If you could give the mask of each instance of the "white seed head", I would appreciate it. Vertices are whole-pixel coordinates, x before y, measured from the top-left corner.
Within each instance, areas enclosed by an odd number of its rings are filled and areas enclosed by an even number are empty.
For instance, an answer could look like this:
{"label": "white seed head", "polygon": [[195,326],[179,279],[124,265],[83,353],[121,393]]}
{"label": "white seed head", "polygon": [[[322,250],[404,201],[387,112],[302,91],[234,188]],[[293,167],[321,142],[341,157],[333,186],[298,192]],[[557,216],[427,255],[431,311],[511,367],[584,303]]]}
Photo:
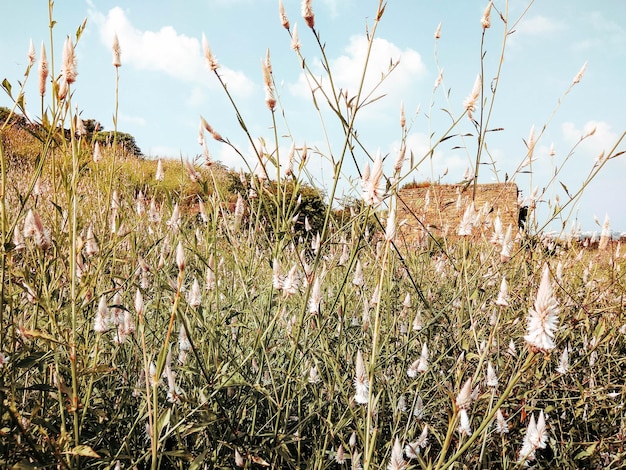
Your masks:
{"label": "white seed head", "polygon": [[585,62],[579,71],[574,78],[572,84],[578,84],[581,80],[584,75],[585,72],[587,67],[587,62]]}
{"label": "white seed head", "polygon": [[554,338],[558,322],[558,314],[559,310],[557,301],[554,294],[549,268],[546,263],[543,270],[541,280],[534,306],[529,312],[527,319],[528,331],[524,338],[531,348],[538,351],[547,352],[555,348]]}
{"label": "white seed head", "polygon": [[185,257],[184,248],[181,241],[179,241],[176,251],[176,262],[180,272],[184,271],[185,265]]}
{"label": "white seed head", "polygon": [[29,66],[31,66],[35,63],[36,59],[34,44],[31,38],[30,40],[28,54]]}
{"label": "white seed head", "polygon": [[356,391],[354,398],[355,402],[361,404],[367,404],[369,401],[369,381],[366,367],[361,350],[358,350],[356,360],[355,376],[354,383]]}
{"label": "white seed head", "polygon": [[481,24],[483,28],[483,30],[490,28],[491,25],[490,20],[490,15],[492,6],[492,2],[490,1],[483,14],[481,18]]}
{"label": "white seed head", "polygon": [[46,56],[46,52],[44,43],[42,42],[41,46],[41,50],[40,59],[38,70],[39,86],[39,92],[41,96],[45,96],[46,85],[49,71],[48,66],[48,62]]}
{"label": "white seed head", "polygon": [[456,404],[458,408],[462,409],[466,409],[470,406],[472,399],[471,395],[472,391],[471,386],[472,379],[468,378],[462,387],[458,394],[456,398]]}
{"label": "white seed head", "polygon": [[281,24],[285,29],[289,30],[290,26],[290,24],[284,8],[282,0],[279,0],[279,18],[281,22]]}
{"label": "white seed head", "polygon": [[294,51],[299,52],[301,47],[301,44],[299,40],[298,33],[297,23],[295,23],[293,29],[292,36],[291,47]]}
{"label": "white seed head", "polygon": [[112,65],[116,67],[116,68],[121,66],[121,50],[117,34],[115,34],[113,40],[112,51],[113,57],[112,61]]}
{"label": "white seed head", "polygon": [[217,70],[220,66],[212,52],[207,41],[206,37],[203,32],[202,37],[202,43],[203,51],[207,65],[209,70],[213,72]]}
{"label": "white seed head", "polygon": [[302,16],[307,24],[309,28],[313,29],[315,24],[314,18],[314,14],[312,10],[312,0],[302,0]]}

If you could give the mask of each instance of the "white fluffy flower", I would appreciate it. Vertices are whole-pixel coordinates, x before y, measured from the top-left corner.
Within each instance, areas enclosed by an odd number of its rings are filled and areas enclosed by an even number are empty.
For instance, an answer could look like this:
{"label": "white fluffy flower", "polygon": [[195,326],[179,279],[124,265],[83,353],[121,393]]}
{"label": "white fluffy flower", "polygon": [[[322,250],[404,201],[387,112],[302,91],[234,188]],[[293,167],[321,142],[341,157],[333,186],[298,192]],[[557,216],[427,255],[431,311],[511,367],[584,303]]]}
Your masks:
{"label": "white fluffy flower", "polygon": [[406,468],[406,463],[403,457],[403,451],[402,446],[397,436],[394,441],[394,443],[390,459],[388,466],[387,465],[388,470],[402,470]]}
{"label": "white fluffy flower", "polygon": [[469,416],[466,409],[460,409],[460,419],[459,426],[458,430],[461,435],[469,436],[472,434]]}
{"label": "white fluffy flower", "polygon": [[475,204],[471,203],[466,209],[463,216],[458,228],[457,233],[458,236],[471,236],[474,224],[475,218],[475,210],[474,205]]}
{"label": "white fluffy flower", "polygon": [[496,431],[501,434],[504,434],[509,432],[508,424],[500,408],[499,407],[496,413],[496,422],[495,420]]}
{"label": "white fluffy flower", "polygon": [[492,361],[488,361],[487,372],[486,385],[489,387],[497,388],[498,386],[498,378],[496,374],[495,370],[491,362]]}
{"label": "white fluffy flower", "polygon": [[569,352],[568,347],[565,347],[560,357],[559,361],[559,365],[556,370],[559,373],[564,375],[568,373],[569,369]]}
{"label": "white fluffy flower", "polygon": [[535,450],[546,448],[547,438],[548,438],[544,413],[541,411],[536,422],[534,415],[532,413],[523,442],[522,447],[519,452],[518,462],[522,463],[534,460],[535,458]]}
{"label": "white fluffy flower", "polygon": [[506,281],[506,278],[503,276],[500,287],[499,293],[495,303],[497,305],[505,307],[509,305],[509,302],[508,285]]}
{"label": "white fluffy flower", "polygon": [[367,371],[363,357],[362,352],[359,350],[357,353],[356,363],[356,367],[354,383],[356,391],[354,398],[356,403],[363,404],[367,404],[369,401],[369,382],[368,378]]}
{"label": "white fluffy flower", "polygon": [[425,425],[418,439],[405,445],[405,453],[406,457],[410,459],[417,459],[421,448],[425,448],[428,444],[428,427],[429,426]]}
{"label": "white fluffy flower", "polygon": [[382,175],[383,175],[382,164],[382,158],[379,151],[373,164],[371,171],[370,170],[369,164],[366,164],[362,175],[362,179],[361,183],[363,192],[363,197],[365,204],[375,207],[381,203],[384,195],[384,189],[381,185]]}
{"label": "white fluffy flower", "polygon": [[547,265],[543,268],[542,278],[535,302],[534,308],[530,309],[527,321],[528,327],[528,333],[523,337],[531,348],[540,351],[547,352],[555,348],[554,337],[558,322],[558,303],[554,295],[549,269]]}

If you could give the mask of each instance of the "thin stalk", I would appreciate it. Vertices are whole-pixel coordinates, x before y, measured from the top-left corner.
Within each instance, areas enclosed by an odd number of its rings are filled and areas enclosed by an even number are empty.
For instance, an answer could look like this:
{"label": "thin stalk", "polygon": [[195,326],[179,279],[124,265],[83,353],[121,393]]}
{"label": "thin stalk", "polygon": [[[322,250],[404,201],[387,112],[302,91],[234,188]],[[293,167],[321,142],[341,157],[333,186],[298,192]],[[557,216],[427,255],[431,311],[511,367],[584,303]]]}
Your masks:
{"label": "thin stalk", "polygon": [[95,372],[100,351],[100,345],[101,333],[97,333],[96,340],[94,348],[94,353],[92,363],[92,367],[93,371],[90,375],[90,379],[87,388],[84,399],[82,414],[80,424],[80,429],[81,431],[89,408],[90,399],[96,375]]}
{"label": "thin stalk", "polygon": [[[481,96],[480,117],[478,146],[475,165],[472,200],[475,200],[475,196],[480,163],[483,149],[485,145],[485,137],[488,130],[489,124],[494,107],[496,94],[502,71],[504,61],[507,39],[512,29],[507,28],[508,12],[508,0],[505,3],[505,12],[502,16],[504,22],[503,35],[501,46],[501,51],[496,74],[491,86],[492,94],[486,118],[484,115],[484,58],[485,53],[484,48],[485,29],[483,31],[481,41],[480,53],[481,79]],[[529,9],[527,8],[518,19],[516,25]]]}
{"label": "thin stalk", "polygon": [[[7,180],[6,169],[6,161],[2,139],[0,139],[0,229],[1,231],[0,238],[2,245],[2,255],[0,259],[0,325],[4,325],[5,290],[6,268],[7,253],[6,248],[8,240],[7,225],[6,202],[6,184]],[[5,344],[4,332],[5,328],[0,328],[0,344]]]}
{"label": "thin stalk", "polygon": [[[71,377],[72,392],[70,410],[72,414],[73,422],[73,437],[75,446],[80,445],[80,423],[77,362],[76,350],[78,325],[77,318],[77,277],[76,273],[77,267],[77,247],[78,229],[77,225],[78,201],[78,172],[79,168],[78,153],[79,153],[78,144],[75,137],[75,124],[72,118],[71,101],[71,91],[68,89],[68,96],[66,104],[70,119],[71,138],[70,139],[72,163],[72,170],[69,195],[70,205],[70,264],[70,286],[71,328],[69,342],[69,354]],[[78,456],[74,463],[78,465]]]}
{"label": "thin stalk", "polygon": [[[167,332],[157,359],[156,371],[152,386],[148,377],[146,388],[152,387],[152,415],[151,452],[152,456],[151,461],[151,470],[155,470],[158,468],[159,458],[158,446],[160,429],[158,429],[159,425],[158,414],[158,383],[163,372],[165,364],[169,343],[180,301],[184,276],[184,268],[180,268],[177,280],[177,288],[173,303],[169,322]],[[149,376],[149,366],[145,373]],[[151,397],[148,394],[148,403]]]}
{"label": "thin stalk", "polygon": [[[53,13],[54,5],[54,0],[48,0],[48,10],[49,32],[49,47],[50,45],[49,54],[50,60],[49,75],[51,78],[51,113],[55,118],[57,114],[57,83],[55,79],[55,65],[54,42],[53,29],[56,23]],[[57,186],[56,177],[56,153],[52,151],[52,187],[56,190]],[[55,128],[55,121],[50,123],[51,130]],[[42,98],[42,112],[43,110],[43,96]],[[42,119],[43,117],[43,111],[42,113]]]}
{"label": "thin stalk", "polygon": [[528,355],[525,362],[522,366],[511,379],[507,385],[501,396],[488,414],[484,417],[479,426],[463,445],[444,463],[445,453],[443,450],[435,469],[445,470],[455,463],[457,459],[463,455],[469,448],[481,435],[487,426],[490,425],[497,411],[504,403],[507,400],[513,389],[533,363],[536,354],[531,351]]}
{"label": "thin stalk", "polygon": [[[117,149],[118,128],[117,124],[118,120],[119,100],[119,67],[115,67],[115,109],[113,118],[114,126],[114,131],[112,149],[112,161],[110,167],[108,190],[108,201],[110,202],[113,191],[113,185],[118,148]],[[105,211],[105,220],[109,220],[109,215],[111,211],[110,204],[107,204]]]}
{"label": "thin stalk", "polygon": [[[377,433],[375,428],[371,434],[373,411],[375,405],[373,402],[373,390],[378,350],[378,344],[380,339],[381,317],[380,307],[382,302],[379,300],[376,306],[374,317],[374,326],[372,336],[372,350],[369,365],[369,383],[368,398],[365,435],[366,435],[364,462],[363,470],[369,470],[375,447]],[[385,270],[388,256],[390,243],[386,242],[384,250],[377,287],[379,293],[382,292],[383,284],[386,272]]]}
{"label": "thin stalk", "polygon": [[146,398],[146,402],[149,427],[153,431],[150,435],[151,442],[152,460],[155,461],[154,442],[156,439],[154,435],[155,421],[152,411],[153,410],[151,398],[152,394],[152,390],[150,386],[150,372],[149,374],[150,365],[148,359],[147,349],[145,335],[145,317],[141,310],[138,314],[138,331],[141,343],[142,356],[143,362],[143,370],[145,378]]}
{"label": "thin stalk", "polygon": [[[483,438],[481,446],[481,449],[478,462],[480,466],[481,465],[483,460],[487,442],[488,432],[487,434],[486,429],[485,427],[485,431],[483,434]],[[493,403],[495,396],[496,389],[492,387],[491,393],[488,410],[492,410]]]}

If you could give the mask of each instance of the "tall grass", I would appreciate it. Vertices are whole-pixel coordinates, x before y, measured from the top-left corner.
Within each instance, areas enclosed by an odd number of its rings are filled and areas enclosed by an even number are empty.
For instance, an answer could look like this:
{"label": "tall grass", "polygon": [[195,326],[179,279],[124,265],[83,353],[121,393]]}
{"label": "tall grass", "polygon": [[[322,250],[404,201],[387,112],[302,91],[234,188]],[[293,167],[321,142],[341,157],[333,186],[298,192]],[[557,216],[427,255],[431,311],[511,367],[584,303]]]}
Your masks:
{"label": "tall grass", "polygon": [[[7,166],[9,119],[2,123],[0,216],[2,241],[0,315],[0,458],[3,466],[19,468],[212,468],[216,467],[327,468],[518,468],[530,463],[549,468],[618,467],[624,456],[624,258],[619,244],[604,244],[602,252],[585,249],[573,236],[559,243],[541,237],[545,221],[536,219],[513,239],[496,232],[496,216],[468,211],[463,234],[412,242],[394,216],[401,183],[473,113],[477,137],[474,184],[477,179],[497,90],[488,95],[481,81],[449,128],[435,134],[430,152],[408,164],[398,155],[393,175],[383,175],[381,156],[362,145],[357,132],[358,116],[373,97],[364,85],[370,63],[365,58],[359,90],[349,99],[337,89],[310,3],[302,2],[307,33],[313,35],[328,74],[322,81],[308,67],[295,29],[283,15],[284,27],[319,108],[326,106],[337,119],[342,142],[327,142],[334,175],[327,199],[333,201],[347,161],[358,163],[364,194],[349,217],[337,218],[328,202],[313,234],[302,214],[302,195],[309,175],[306,144],[297,141],[274,118],[282,109],[268,55],[263,67],[266,101],[273,125],[270,138],[252,136],[207,44],[204,51],[211,72],[229,96],[243,132],[258,156],[240,182],[237,204],[231,211],[215,170],[179,172],[179,191],[162,179],[152,186],[117,176],[133,165],[156,177],[156,168],[123,158],[114,144],[104,160],[93,161],[93,142],[82,142],[80,117],[59,82],[53,82],[37,133],[40,151],[30,173],[15,173]],[[572,204],[608,159],[617,157],[623,136],[553,217]],[[203,205],[189,211],[184,189],[189,174],[196,179]],[[211,146],[209,138],[244,153],[203,119],[201,144]],[[380,2],[368,33],[370,50],[387,4]],[[517,21],[504,10],[503,55],[508,32]],[[294,145],[286,156],[277,136],[287,134]],[[19,111],[24,101],[5,84]],[[371,157],[367,162],[357,162],[356,149]],[[324,128],[337,125],[319,112]],[[402,119],[403,148],[407,138],[406,120]],[[533,162],[531,144],[524,159]],[[489,34],[484,16],[482,34]]]}

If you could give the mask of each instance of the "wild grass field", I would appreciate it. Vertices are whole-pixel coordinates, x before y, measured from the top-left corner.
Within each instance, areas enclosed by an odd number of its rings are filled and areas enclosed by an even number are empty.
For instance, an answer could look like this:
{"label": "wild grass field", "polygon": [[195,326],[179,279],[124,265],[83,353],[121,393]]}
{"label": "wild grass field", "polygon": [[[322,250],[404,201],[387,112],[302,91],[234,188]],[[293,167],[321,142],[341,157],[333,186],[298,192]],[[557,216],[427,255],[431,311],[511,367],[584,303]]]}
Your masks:
{"label": "wild grass field", "polygon": [[[282,26],[320,103],[334,113],[343,136],[340,154],[322,156],[333,161],[336,179],[326,194],[308,184],[306,145],[295,141],[288,152],[278,144],[280,104],[268,55],[263,65],[267,107],[274,123],[275,142],[246,135],[259,155],[248,171],[237,174],[209,160],[186,162],[146,160],[129,152],[128,139],[114,129],[106,140],[84,124],[72,103],[72,90],[79,85],[73,47],[80,47],[81,29],[63,45],[49,44],[47,58],[60,51],[61,73],[50,70],[45,55],[33,51],[25,79],[40,80],[41,115],[35,119],[25,112],[22,89],[2,83],[16,105],[0,121],[1,192],[0,325],[0,465],[4,468],[353,468],[423,469],[470,468],[624,468],[626,355],[626,261],[618,241],[609,240],[608,221],[596,249],[581,245],[574,230],[557,242],[542,235],[547,222],[534,217],[535,202],[550,195],[549,187],[530,197],[526,227],[503,227],[497,215],[474,206],[468,189],[462,222],[436,238],[425,231],[418,241],[406,239],[396,212],[398,191],[426,158],[409,161],[405,148],[395,157],[394,174],[384,174],[381,156],[371,149],[359,148],[371,159],[360,168],[361,195],[341,211],[332,205],[343,163],[359,145],[357,116],[370,98],[360,93],[351,98],[318,81],[302,56],[297,35],[279,1]],[[439,132],[433,148],[455,133],[455,125],[493,104],[494,93],[479,80],[450,129]],[[203,149],[223,143],[244,154],[202,118],[199,139]],[[555,208],[572,205],[605,162],[620,155],[621,138],[599,161],[582,187]],[[477,183],[488,120],[476,121],[476,167],[467,184]],[[301,11],[325,58],[310,0],[304,0]],[[205,41],[205,55],[211,75],[228,91],[215,58]],[[381,1],[369,29],[370,48],[386,4]],[[478,35],[489,33],[492,4],[477,24]],[[113,44],[113,66],[120,67],[120,44]],[[398,123],[405,138],[407,127],[403,109]],[[525,161],[532,161],[533,143],[530,139]]]}

